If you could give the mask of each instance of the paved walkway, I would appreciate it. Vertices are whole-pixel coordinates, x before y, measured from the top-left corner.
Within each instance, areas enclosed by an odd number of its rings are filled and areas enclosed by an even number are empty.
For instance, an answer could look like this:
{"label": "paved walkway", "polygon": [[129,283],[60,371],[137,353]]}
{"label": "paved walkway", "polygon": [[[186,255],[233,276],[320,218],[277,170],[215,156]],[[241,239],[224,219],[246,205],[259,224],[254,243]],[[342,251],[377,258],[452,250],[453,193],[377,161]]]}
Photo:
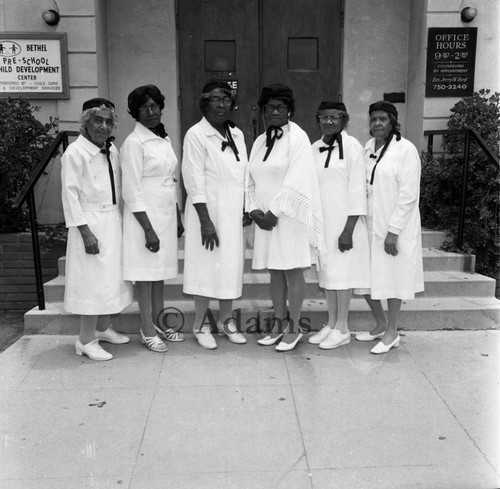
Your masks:
{"label": "paved walkway", "polygon": [[108,347],[116,359],[101,363],[76,356],[71,336],[24,336],[0,355],[0,429],[3,439],[0,449],[0,489],[264,489],[273,488],[306,489],[438,489],[491,489],[500,487],[499,421],[500,331],[406,332],[400,348],[380,357],[368,353],[372,345],[355,341],[335,351],[322,351],[303,342],[293,352],[282,354],[256,345],[253,337],[247,346],[232,345],[220,338],[218,351],[202,351],[190,336],[184,344],[171,344],[166,355],[148,352],[134,335],[131,345]]}

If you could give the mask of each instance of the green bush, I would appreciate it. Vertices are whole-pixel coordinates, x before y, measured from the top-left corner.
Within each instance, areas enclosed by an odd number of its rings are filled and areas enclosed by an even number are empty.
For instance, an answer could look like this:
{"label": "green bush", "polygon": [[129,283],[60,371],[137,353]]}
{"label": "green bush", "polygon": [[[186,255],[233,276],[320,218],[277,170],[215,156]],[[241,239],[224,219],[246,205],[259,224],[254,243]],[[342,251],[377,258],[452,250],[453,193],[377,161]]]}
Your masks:
{"label": "green bush", "polygon": [[[500,269],[500,238],[499,234],[500,198],[500,175],[498,166],[488,160],[481,148],[475,143],[471,143],[470,152],[467,191],[467,199],[464,225],[463,246],[458,250],[457,241],[459,214],[462,190],[462,171],[465,136],[443,136],[443,145],[446,155],[438,158],[432,158],[426,154],[422,154],[421,210],[423,226],[448,231],[453,238],[451,242],[445,244],[444,248],[450,251],[470,252],[476,254],[476,271],[491,276]],[[500,130],[500,93],[490,94],[490,90],[481,90],[470,97],[462,99],[451,110],[452,114],[448,123],[448,129],[472,128],[483,137],[492,151],[499,156]]]}
{"label": "green bush", "polygon": [[0,100],[0,233],[25,231],[28,227],[27,209],[13,209],[12,205],[25,184],[28,180],[34,167],[40,160],[52,142],[52,136],[48,133],[53,126],[53,122],[45,125],[35,118],[34,113],[40,108],[32,105],[25,99],[8,99]]}

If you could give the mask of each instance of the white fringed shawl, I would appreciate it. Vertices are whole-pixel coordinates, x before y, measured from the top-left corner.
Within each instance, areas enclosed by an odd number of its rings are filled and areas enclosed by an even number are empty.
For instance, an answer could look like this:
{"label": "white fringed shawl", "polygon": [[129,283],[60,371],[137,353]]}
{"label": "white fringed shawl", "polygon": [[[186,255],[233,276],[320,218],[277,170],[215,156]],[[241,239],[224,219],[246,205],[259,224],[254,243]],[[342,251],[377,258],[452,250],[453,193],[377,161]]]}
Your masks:
{"label": "white fringed shawl", "polygon": [[[296,124],[289,121],[289,131],[285,131],[283,137],[289,137],[288,152],[289,167],[281,188],[269,204],[269,210],[278,217],[283,214],[296,220],[306,225],[309,233],[309,242],[319,260],[318,265],[325,260],[326,250],[324,239],[322,214],[318,183],[315,168],[314,157],[308,135]],[[246,183],[246,208],[248,212],[260,208],[256,203],[254,197],[255,185],[249,174],[248,165]],[[265,136],[260,142],[265,145]]]}

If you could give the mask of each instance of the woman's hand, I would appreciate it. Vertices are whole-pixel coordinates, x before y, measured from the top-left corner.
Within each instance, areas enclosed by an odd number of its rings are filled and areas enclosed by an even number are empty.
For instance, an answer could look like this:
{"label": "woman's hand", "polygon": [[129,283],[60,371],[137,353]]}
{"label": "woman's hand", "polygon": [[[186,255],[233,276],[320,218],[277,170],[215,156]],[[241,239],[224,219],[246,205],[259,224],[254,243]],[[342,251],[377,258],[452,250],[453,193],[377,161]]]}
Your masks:
{"label": "woman's hand", "polygon": [[262,222],[263,217],[264,219],[264,214],[262,210],[258,209],[251,211],[250,214],[251,217],[259,227],[260,228],[264,230],[272,230],[272,226],[264,225]]}
{"label": "woman's hand", "polygon": [[208,251],[208,248],[211,252],[214,248],[219,246],[219,239],[217,235],[215,227],[213,223],[210,219],[205,219],[200,222],[200,226],[202,239],[202,244]]}
{"label": "woman's hand", "polygon": [[342,253],[346,251],[348,251],[353,248],[352,232],[351,232],[344,230],[339,237],[338,242],[338,248]]}
{"label": "woman's hand", "polygon": [[150,229],[145,230],[145,238],[146,242],[145,247],[150,251],[154,253],[158,252],[160,248],[160,241],[156,233],[153,228],[148,228]]}
{"label": "woman's hand", "polygon": [[85,248],[85,252],[88,254],[99,254],[100,251],[98,245],[98,241],[96,237],[92,232],[88,226],[89,225],[82,225],[77,227],[81,234]]}
{"label": "woman's hand", "polygon": [[243,228],[252,224],[253,220],[249,213],[245,212],[243,212],[243,216],[242,220]]}
{"label": "woman's hand", "polygon": [[385,252],[390,255],[395,256],[398,254],[397,245],[398,235],[391,232],[388,232],[386,238],[385,237],[384,248]]}
{"label": "woman's hand", "polygon": [[271,211],[267,211],[263,217],[261,221],[263,225],[268,226],[272,228],[276,226],[278,221],[278,219]]}
{"label": "woman's hand", "polygon": [[180,211],[178,205],[176,205],[177,223],[177,237],[180,238],[183,234],[185,229],[184,228],[181,217]]}

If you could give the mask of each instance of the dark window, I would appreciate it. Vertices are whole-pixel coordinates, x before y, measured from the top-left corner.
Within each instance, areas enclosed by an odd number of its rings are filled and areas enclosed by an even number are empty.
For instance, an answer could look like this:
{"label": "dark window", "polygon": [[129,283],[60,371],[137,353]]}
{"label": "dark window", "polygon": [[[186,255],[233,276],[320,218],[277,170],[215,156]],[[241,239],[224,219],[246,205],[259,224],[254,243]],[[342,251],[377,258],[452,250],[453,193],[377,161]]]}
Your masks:
{"label": "dark window", "polygon": [[314,71],[318,70],[318,38],[288,38],[288,70],[295,71]]}
{"label": "dark window", "polygon": [[236,70],[235,55],[235,41],[205,41],[205,70],[207,71],[232,72]]}

